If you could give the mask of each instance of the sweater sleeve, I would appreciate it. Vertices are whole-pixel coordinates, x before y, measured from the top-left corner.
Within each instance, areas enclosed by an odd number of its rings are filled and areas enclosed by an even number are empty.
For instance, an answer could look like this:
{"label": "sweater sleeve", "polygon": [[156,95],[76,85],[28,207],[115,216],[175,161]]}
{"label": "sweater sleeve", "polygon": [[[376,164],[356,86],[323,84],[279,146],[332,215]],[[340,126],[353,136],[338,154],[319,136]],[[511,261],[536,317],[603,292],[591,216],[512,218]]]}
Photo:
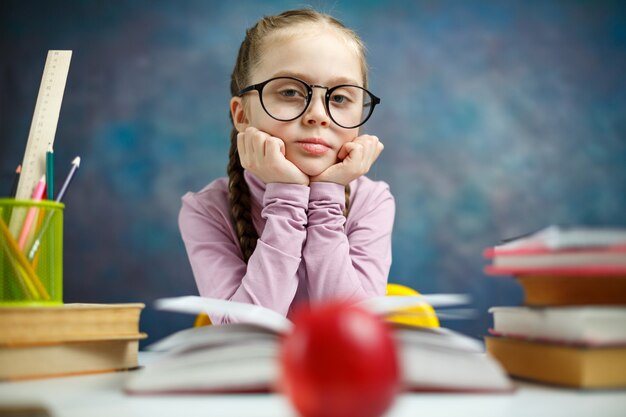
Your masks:
{"label": "sweater sleeve", "polygon": [[344,186],[332,183],[312,183],[308,214],[307,238],[303,252],[303,256],[308,278],[308,290],[311,300],[334,298],[356,300],[385,294],[388,275],[391,263],[391,239],[395,210],[395,202],[386,184],[380,183],[370,189],[368,195],[349,214],[350,223],[346,231],[346,218],[343,214],[345,203]]}
{"label": "sweater sleeve", "polygon": [[[247,264],[243,260],[238,241],[232,228],[229,214],[209,205],[203,206],[192,193],[184,196],[179,218],[179,225],[200,295],[204,296],[236,301],[264,306],[286,316],[298,286],[297,272],[301,261],[302,246],[306,237],[306,209],[309,197],[309,187],[289,184],[268,184],[264,195],[261,215],[265,222],[265,226],[257,242],[256,247]],[[218,317],[211,315],[213,323],[225,323],[231,321],[228,317]]]}

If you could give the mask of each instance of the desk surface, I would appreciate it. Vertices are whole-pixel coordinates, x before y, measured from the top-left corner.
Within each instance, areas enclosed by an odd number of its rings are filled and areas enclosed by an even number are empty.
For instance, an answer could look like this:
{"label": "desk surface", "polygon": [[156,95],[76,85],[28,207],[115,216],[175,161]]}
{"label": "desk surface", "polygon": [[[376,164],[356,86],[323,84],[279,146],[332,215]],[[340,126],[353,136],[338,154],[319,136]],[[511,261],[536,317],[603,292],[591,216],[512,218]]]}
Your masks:
{"label": "desk surface", "polygon": [[[127,396],[120,389],[129,373],[115,373],[8,383],[0,383],[0,408],[12,405],[39,405],[45,407],[53,417],[81,417],[170,416],[183,415],[187,417],[201,416],[206,417],[297,417],[285,397],[279,394],[179,396]],[[593,392],[554,388],[537,384],[517,383],[518,389],[512,394],[401,394],[385,417],[429,417],[478,416],[482,417],[499,416],[513,417],[542,416],[558,417],[593,416],[603,417],[626,416],[626,390]]]}

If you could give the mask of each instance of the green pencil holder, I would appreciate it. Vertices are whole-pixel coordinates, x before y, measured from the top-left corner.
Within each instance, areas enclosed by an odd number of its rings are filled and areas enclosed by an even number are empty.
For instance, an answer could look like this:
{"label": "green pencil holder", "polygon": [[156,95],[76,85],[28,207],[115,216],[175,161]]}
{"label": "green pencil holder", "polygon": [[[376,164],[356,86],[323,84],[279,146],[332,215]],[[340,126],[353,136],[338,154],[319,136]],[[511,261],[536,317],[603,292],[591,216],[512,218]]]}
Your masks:
{"label": "green pencil holder", "polygon": [[0,305],[25,306],[62,304],[63,274],[63,203],[8,199],[0,199]]}

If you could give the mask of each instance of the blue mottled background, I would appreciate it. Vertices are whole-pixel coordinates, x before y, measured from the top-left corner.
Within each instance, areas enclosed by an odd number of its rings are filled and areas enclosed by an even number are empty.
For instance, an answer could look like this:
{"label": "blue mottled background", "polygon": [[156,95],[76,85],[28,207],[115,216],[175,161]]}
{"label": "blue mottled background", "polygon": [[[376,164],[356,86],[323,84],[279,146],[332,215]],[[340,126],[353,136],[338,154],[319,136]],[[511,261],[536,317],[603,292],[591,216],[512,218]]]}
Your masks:
{"label": "blue mottled background", "polygon": [[[308,4],[333,14],[358,31],[368,46],[371,88],[383,100],[366,129],[382,138],[386,149],[369,175],[390,184],[397,201],[392,280],[425,291],[471,293],[478,316],[471,320],[443,321],[447,325],[479,338],[490,325],[488,306],[520,304],[523,294],[512,279],[484,276],[482,250],[503,238],[554,224],[626,225],[626,10],[621,1],[314,1]],[[61,178],[73,157],[80,154],[83,163],[67,197],[65,225],[65,300],[69,302],[150,302],[156,298],[197,292],[176,224],[181,195],[225,174],[228,140],[228,81],[237,50],[246,29],[261,16],[304,5],[294,1],[56,1],[2,0],[0,10],[0,190],[9,190],[14,169],[22,159],[47,49],[72,49],[74,53],[56,138],[57,174]],[[141,325],[152,341],[192,323],[191,317],[145,309]]]}

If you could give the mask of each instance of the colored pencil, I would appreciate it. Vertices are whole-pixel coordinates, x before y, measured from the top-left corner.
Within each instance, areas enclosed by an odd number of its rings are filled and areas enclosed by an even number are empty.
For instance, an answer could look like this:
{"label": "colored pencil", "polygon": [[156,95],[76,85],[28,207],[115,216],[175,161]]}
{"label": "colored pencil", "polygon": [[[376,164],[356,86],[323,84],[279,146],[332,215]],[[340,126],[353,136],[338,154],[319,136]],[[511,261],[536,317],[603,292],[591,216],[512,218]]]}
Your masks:
{"label": "colored pencil", "polygon": [[47,194],[47,198],[50,202],[54,200],[54,152],[51,144],[50,144],[46,153],[46,174]]}
{"label": "colored pencil", "polygon": [[80,165],[81,158],[76,156],[72,162],[72,166],[59,192],[55,201],[57,202],[61,202],[68,187],[74,176],[76,171]]}
{"label": "colored pencil", "polygon": [[24,255],[19,248],[12,235],[2,218],[0,218],[0,232],[3,236],[7,246],[6,248],[12,256],[8,256],[11,260],[17,261],[16,276],[19,281],[22,271],[24,272],[25,283],[29,292],[28,297],[33,299],[42,298],[49,301],[50,296],[33,269],[26,259]]}
{"label": "colored pencil", "polygon": [[[51,221],[55,211],[50,211],[43,225],[40,229],[38,234],[27,255],[28,262],[33,262],[34,259],[40,245],[44,234],[47,230]],[[61,202],[74,176],[76,171],[80,165],[80,157],[76,157],[72,162],[72,166],[56,198],[55,202]]]}
{"label": "colored pencil", "polygon": [[[38,210],[36,207],[30,207],[28,212],[18,239],[18,246],[20,250],[23,250],[26,244],[26,241],[31,231],[33,223],[37,214]],[[45,175],[41,177],[41,178],[37,184],[34,191],[33,190],[32,199],[34,201],[41,201],[44,195],[45,188],[46,184]]]}

